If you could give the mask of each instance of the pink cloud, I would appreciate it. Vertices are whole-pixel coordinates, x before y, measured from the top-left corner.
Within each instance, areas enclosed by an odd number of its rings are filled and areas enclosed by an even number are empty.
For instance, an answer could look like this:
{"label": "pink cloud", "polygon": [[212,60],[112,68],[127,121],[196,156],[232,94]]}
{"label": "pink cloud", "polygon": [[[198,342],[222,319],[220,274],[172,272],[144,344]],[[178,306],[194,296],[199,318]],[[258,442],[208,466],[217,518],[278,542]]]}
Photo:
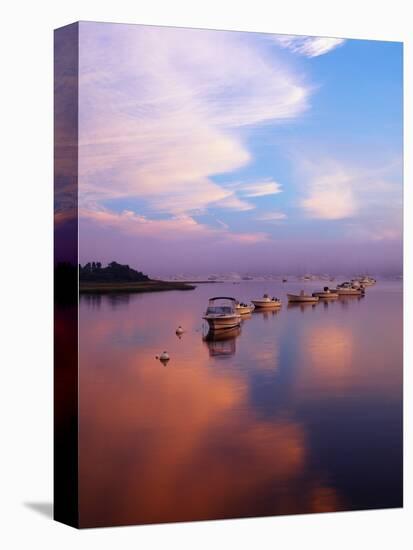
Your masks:
{"label": "pink cloud", "polygon": [[[117,198],[144,198],[151,208],[174,215],[220,206],[242,211],[252,207],[237,192],[213,181],[212,176],[239,170],[252,160],[242,128],[270,121],[281,121],[296,117],[307,108],[309,91],[300,78],[278,60],[266,45],[246,34],[184,29],[110,25],[81,24],[80,77],[79,111],[80,115],[80,148],[79,163],[81,204],[87,205],[93,202]],[[274,185],[266,182],[266,192],[276,192]],[[251,189],[251,197],[262,191]]]}
{"label": "pink cloud", "polygon": [[192,217],[185,215],[178,216],[168,219],[149,219],[128,210],[118,213],[109,210],[101,209],[90,210],[83,208],[79,213],[81,220],[115,229],[125,234],[142,238],[159,238],[166,241],[190,240],[196,243],[202,241],[210,243],[214,241],[220,241],[246,243],[254,243],[267,241],[269,237],[264,233],[240,233],[230,232],[227,227],[212,228],[206,225],[199,223]]}

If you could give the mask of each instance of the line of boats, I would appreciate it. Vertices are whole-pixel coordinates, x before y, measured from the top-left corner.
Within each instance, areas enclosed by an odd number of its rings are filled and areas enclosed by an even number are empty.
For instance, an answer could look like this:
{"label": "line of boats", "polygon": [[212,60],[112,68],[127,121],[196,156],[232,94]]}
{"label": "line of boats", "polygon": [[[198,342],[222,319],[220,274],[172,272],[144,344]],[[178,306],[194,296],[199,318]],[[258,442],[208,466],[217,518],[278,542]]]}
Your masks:
{"label": "line of boats", "polygon": [[[217,330],[234,328],[241,324],[242,317],[251,314],[255,309],[260,310],[273,310],[282,307],[282,301],[276,297],[271,297],[265,293],[262,298],[251,300],[250,304],[244,302],[240,302],[232,297],[221,296],[210,298],[207,309],[202,318],[208,322],[210,330]],[[377,281],[371,277],[362,277],[364,278],[354,279],[341,283],[336,288],[332,289],[326,286],[320,291],[314,292],[310,294],[302,290],[297,294],[287,293],[288,303],[315,303],[321,300],[327,300],[336,299],[340,296],[364,296],[366,287],[374,285]]]}

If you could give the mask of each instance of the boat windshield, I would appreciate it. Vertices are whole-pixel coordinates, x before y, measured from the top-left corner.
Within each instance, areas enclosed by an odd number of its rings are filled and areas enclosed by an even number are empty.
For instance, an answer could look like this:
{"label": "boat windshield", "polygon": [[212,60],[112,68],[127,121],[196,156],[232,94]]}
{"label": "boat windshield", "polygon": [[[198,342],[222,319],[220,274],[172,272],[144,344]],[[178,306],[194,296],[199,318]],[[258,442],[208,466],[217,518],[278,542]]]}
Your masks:
{"label": "boat windshield", "polygon": [[209,306],[206,313],[209,314],[229,314],[233,313],[233,308],[229,306]]}

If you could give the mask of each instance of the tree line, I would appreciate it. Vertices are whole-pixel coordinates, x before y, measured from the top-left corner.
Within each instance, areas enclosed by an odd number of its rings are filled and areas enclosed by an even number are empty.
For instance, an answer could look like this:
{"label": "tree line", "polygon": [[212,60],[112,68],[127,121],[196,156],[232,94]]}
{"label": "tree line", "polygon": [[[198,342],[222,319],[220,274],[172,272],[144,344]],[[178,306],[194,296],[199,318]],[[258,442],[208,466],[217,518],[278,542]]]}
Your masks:
{"label": "tree line", "polygon": [[149,277],[143,273],[132,268],[128,265],[123,265],[113,261],[103,268],[101,262],[89,262],[82,266],[79,264],[79,281],[102,282],[133,282],[150,281]]}

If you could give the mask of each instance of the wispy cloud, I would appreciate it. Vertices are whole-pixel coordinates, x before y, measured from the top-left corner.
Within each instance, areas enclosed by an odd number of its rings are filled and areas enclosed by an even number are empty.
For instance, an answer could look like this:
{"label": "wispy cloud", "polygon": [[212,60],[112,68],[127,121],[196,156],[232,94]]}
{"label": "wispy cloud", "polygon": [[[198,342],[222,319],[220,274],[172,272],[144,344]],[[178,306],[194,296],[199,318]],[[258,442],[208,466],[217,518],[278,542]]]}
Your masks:
{"label": "wispy cloud", "polygon": [[220,241],[246,243],[254,243],[268,241],[268,234],[260,232],[250,233],[229,231],[227,225],[220,223],[217,229],[197,222],[192,216],[182,215],[166,219],[150,219],[129,210],[125,210],[121,212],[115,212],[98,206],[94,208],[80,208],[79,215],[85,221],[90,222],[113,229],[117,230],[126,235],[139,237],[141,239],[155,239],[160,238],[164,241],[189,241],[200,244],[213,241]]}
{"label": "wispy cloud", "polygon": [[282,185],[272,180],[264,180],[255,183],[243,184],[239,184],[238,188],[242,194],[243,194],[247,197],[257,197],[270,195],[274,195],[282,192]]}
{"label": "wispy cloud", "polygon": [[246,211],[254,209],[254,205],[251,204],[246,201],[241,199],[234,194],[232,194],[212,204],[213,206],[222,208],[235,210],[240,211]]}
{"label": "wispy cloud", "polygon": [[149,208],[175,216],[218,207],[242,211],[254,208],[245,198],[280,192],[278,183],[269,181],[245,187],[243,194],[215,182],[212,176],[239,170],[253,160],[247,145],[245,129],[261,123],[282,121],[299,116],[307,107],[310,90],[295,73],[280,62],[266,44],[249,35],[198,30],[81,23],[80,74],[80,146],[79,167],[81,204],[97,203],[109,205],[111,199],[142,199]]}
{"label": "wispy cloud", "polygon": [[284,212],[278,211],[274,211],[276,212],[270,212],[264,213],[256,218],[257,219],[261,221],[272,222],[278,222],[286,219],[289,217]]}
{"label": "wispy cloud", "polygon": [[270,38],[280,46],[293,52],[310,58],[319,56],[327,53],[344,44],[345,39],[324,37],[299,36],[291,35],[275,35]]}

